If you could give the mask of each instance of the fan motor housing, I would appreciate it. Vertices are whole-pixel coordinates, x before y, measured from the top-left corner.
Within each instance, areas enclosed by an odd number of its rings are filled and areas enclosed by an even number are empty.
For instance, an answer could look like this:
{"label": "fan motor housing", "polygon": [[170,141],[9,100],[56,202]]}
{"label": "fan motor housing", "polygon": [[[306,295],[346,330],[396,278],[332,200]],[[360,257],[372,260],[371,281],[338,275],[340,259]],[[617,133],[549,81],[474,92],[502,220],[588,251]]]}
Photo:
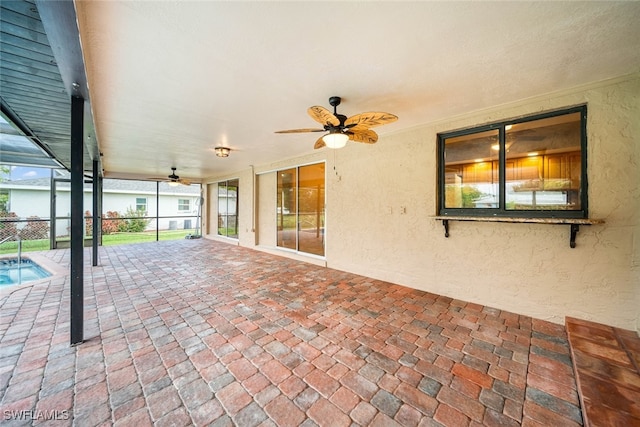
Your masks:
{"label": "fan motor housing", "polygon": [[329,98],[329,104],[334,107],[340,105],[341,101],[341,97],[335,96],[333,96]]}

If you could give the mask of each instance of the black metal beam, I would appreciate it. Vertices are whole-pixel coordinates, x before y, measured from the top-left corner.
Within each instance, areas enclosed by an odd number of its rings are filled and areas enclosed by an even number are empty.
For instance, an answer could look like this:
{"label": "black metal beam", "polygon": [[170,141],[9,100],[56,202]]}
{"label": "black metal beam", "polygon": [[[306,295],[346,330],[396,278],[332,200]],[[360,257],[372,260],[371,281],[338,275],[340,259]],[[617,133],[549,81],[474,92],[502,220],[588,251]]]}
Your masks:
{"label": "black metal beam", "polygon": [[83,304],[84,294],[83,290],[84,278],[84,247],[84,228],[85,224],[83,208],[83,186],[84,182],[83,163],[84,145],[83,141],[84,115],[84,98],[72,95],[71,100],[71,210],[71,254],[71,290],[70,313],[70,345],[76,345],[83,342]]}
{"label": "black metal beam", "polygon": [[53,1],[43,0],[36,0],[36,6],[54,56],[67,93],[73,96],[80,96],[88,101],[89,96],[86,78],[74,4],[72,0]]}
{"label": "black metal beam", "polygon": [[58,164],[62,166],[62,163],[58,161],[54,153],[50,150],[48,146],[42,142],[39,138],[29,127],[13,110],[1,97],[0,100],[0,111],[28,138],[49,157],[55,160]]}
{"label": "black metal beam", "polygon": [[[44,0],[36,0],[36,4],[41,21],[44,28],[60,74],[66,92],[72,96],[82,97],[84,101],[84,114],[85,120],[83,129],[86,146],[90,160],[97,160],[100,164],[100,171],[102,172],[102,161],[99,154],[99,150],[94,127],[87,81],[75,9],[74,0],[60,0],[56,1]],[[91,169],[88,164],[87,170]]]}

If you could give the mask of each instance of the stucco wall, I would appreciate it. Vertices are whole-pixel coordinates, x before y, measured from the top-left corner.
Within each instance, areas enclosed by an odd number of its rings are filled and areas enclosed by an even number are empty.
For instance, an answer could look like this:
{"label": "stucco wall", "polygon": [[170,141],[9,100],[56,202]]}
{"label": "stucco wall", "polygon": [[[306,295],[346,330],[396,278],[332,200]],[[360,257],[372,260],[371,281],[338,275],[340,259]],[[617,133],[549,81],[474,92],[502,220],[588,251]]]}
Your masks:
{"label": "stucco wall", "polygon": [[[472,301],[561,323],[567,315],[594,320],[630,329],[638,328],[640,283],[637,265],[637,231],[640,199],[638,158],[640,103],[640,79],[632,79],[541,98],[454,119],[389,137],[372,147],[351,145],[340,153],[342,180],[333,184],[328,190],[330,234],[342,239],[328,239],[328,264],[332,267],[356,272],[468,301]],[[580,228],[576,249],[569,249],[569,226],[470,222],[451,222],[451,238],[444,238],[441,223],[429,218],[436,213],[436,133],[579,104],[588,103],[588,165],[590,217],[604,219],[606,224]]]}
{"label": "stucco wall", "polygon": [[277,182],[276,172],[271,172],[258,175],[258,192],[259,196],[258,211],[258,217],[264,220],[259,222],[258,233],[258,242],[260,245],[274,248],[277,244],[276,240],[277,230],[275,215],[277,202],[276,200]]}
{"label": "stucco wall", "polygon": [[[376,145],[352,144],[336,152],[326,149],[308,156],[258,168],[258,243],[271,244],[275,210],[270,208],[270,198],[275,199],[275,178],[271,171],[327,158],[326,262],[329,267],[361,274],[427,291],[561,323],[567,315],[592,320],[627,329],[640,329],[640,103],[640,74],[477,112],[382,137]],[[590,217],[606,220],[604,225],[581,226],[575,249],[569,248],[569,226],[563,225],[456,222],[450,224],[451,237],[445,238],[442,223],[431,218],[437,213],[437,133],[581,104],[587,104],[589,203]],[[239,244],[253,246],[255,236],[242,224]],[[242,192],[252,181],[252,174],[244,173],[240,184]],[[241,215],[254,207],[242,196],[240,204]]]}

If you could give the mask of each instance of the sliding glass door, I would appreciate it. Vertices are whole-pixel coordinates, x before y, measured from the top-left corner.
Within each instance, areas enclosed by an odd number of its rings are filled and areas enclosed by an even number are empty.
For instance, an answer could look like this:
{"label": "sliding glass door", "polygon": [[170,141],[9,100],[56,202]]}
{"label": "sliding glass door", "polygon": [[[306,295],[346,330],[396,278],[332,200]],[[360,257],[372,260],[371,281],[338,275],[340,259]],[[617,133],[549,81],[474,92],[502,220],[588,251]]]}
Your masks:
{"label": "sliding glass door", "polygon": [[277,246],[320,256],[324,256],[325,182],[325,163],[321,163],[278,171],[277,193]]}
{"label": "sliding glass door", "polygon": [[297,250],[297,244],[297,168],[285,170],[278,172],[277,199],[277,246]]}
{"label": "sliding glass door", "polygon": [[238,203],[239,183],[239,179],[235,179],[218,183],[218,234],[225,237],[238,238]]}

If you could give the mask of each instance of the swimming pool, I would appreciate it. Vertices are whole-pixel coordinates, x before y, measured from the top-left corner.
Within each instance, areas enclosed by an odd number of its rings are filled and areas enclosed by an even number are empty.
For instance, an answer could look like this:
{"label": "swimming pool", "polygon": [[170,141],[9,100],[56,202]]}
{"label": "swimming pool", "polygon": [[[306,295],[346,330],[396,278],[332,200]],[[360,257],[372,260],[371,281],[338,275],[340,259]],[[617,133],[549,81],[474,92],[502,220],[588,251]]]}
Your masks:
{"label": "swimming pool", "polygon": [[48,277],[52,275],[49,272],[31,260],[23,258],[19,264],[17,259],[8,259],[0,260],[0,286],[19,284]]}

